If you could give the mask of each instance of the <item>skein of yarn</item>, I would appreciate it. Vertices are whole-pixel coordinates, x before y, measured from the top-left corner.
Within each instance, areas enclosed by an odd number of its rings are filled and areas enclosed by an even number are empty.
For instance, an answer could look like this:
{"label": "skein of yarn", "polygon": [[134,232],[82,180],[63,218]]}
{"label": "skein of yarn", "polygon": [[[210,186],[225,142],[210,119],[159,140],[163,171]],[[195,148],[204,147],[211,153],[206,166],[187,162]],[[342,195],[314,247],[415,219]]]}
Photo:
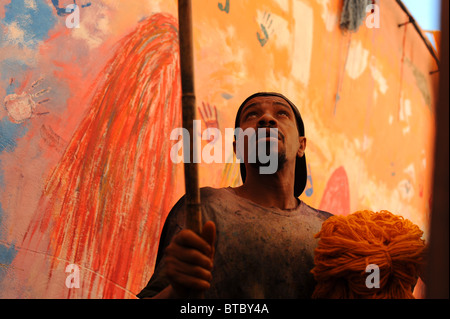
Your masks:
{"label": "skein of yarn", "polygon": [[[356,212],[347,216],[332,216],[322,224],[322,230],[314,236],[319,239],[318,246],[315,251],[315,267],[311,270],[317,283],[312,298],[321,299],[414,299],[413,290],[423,267],[425,250],[425,242],[422,238],[423,232],[419,227],[408,220],[384,210],[376,213],[366,210]],[[379,282],[377,287],[368,286],[366,280],[370,273],[366,272],[366,266],[375,265],[379,268]]]}

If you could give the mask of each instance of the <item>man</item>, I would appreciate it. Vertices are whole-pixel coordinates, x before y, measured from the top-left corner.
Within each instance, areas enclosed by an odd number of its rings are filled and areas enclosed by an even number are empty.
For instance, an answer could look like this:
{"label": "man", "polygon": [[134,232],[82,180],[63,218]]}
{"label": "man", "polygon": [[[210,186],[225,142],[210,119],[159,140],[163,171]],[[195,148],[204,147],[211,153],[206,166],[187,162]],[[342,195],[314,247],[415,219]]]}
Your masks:
{"label": "man", "polygon": [[[314,250],[317,244],[314,235],[320,231],[322,224],[331,214],[314,209],[298,199],[305,187],[307,178],[305,152],[306,146],[303,121],[295,105],[279,93],[257,93],[244,100],[237,113],[235,127],[244,130],[277,129],[278,139],[276,146],[278,168],[274,174],[261,174],[262,162],[249,162],[249,153],[240,154],[243,160],[240,165],[243,185],[236,188],[229,187],[220,189],[201,188],[202,219],[206,222],[200,236],[185,228],[184,197],[177,203],[169,214],[163,229],[154,273],[147,286],[137,296],[141,298],[187,298],[192,292],[203,293],[205,298],[310,298],[314,289],[314,279],[310,272],[314,265]],[[273,151],[273,137],[261,137],[257,134],[255,139],[248,138],[246,143],[265,143]],[[235,152],[240,150],[234,141]]]}

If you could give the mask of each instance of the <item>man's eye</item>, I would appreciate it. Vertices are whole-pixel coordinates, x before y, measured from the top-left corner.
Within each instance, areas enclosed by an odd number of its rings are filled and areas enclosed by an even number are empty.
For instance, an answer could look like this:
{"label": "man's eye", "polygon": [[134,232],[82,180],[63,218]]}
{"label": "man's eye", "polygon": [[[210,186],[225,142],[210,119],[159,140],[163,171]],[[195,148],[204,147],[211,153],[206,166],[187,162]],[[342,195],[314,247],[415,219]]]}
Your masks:
{"label": "man's eye", "polygon": [[251,112],[247,113],[246,117],[247,119],[253,117],[254,117],[258,114],[255,112]]}
{"label": "man's eye", "polygon": [[288,117],[289,117],[289,116],[288,112],[284,111],[279,111],[278,114],[281,115]]}

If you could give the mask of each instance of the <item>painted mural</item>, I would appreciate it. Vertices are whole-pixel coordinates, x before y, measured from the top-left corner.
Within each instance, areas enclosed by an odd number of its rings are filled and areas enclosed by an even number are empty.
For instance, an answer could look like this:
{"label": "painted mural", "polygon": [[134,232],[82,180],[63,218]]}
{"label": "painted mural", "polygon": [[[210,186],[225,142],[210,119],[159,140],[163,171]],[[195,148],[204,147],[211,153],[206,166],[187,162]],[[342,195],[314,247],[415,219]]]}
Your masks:
{"label": "painted mural", "polygon": [[[133,298],[145,286],[153,271],[160,231],[170,209],[184,193],[183,166],[170,161],[170,151],[175,142],[168,139],[172,130],[181,126],[181,96],[176,1],[108,0],[86,1],[0,0],[0,179],[0,298]],[[219,128],[223,136],[226,128],[233,128],[236,109],[247,96],[257,91],[278,91],[289,97],[300,109],[306,127],[308,182],[301,199],[313,207],[344,215],[360,210],[388,210],[414,221],[428,236],[434,130],[433,126],[438,78],[436,62],[412,26],[404,23],[409,19],[394,0],[374,1],[378,20],[361,25],[357,31],[344,31],[339,24],[344,0],[231,0],[207,1],[193,0],[197,116],[203,128]],[[239,165],[233,162],[232,148],[222,145],[224,150],[221,162],[200,165],[200,185],[216,187],[240,185]]]}

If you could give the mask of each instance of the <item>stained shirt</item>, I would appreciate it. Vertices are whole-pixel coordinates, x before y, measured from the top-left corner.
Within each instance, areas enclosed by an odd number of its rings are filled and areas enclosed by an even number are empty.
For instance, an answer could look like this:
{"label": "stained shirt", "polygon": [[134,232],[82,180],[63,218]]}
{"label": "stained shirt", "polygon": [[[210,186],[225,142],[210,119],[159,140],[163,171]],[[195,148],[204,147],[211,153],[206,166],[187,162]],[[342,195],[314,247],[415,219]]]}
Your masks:
{"label": "stained shirt", "polygon": [[[203,294],[206,299],[255,299],[274,298],[293,299],[299,298],[306,299],[311,298],[315,283],[311,270],[314,266],[314,250],[318,244],[314,235],[320,231],[322,224],[332,214],[310,207],[299,199],[298,206],[294,209],[283,210],[275,207],[268,208],[237,195],[231,187],[217,189],[206,187],[201,189],[201,207],[203,222],[213,221],[217,228],[215,247],[214,264],[210,289]],[[165,260],[164,251],[176,234],[185,227],[186,216],[184,206],[184,196],[172,209],[165,222],[160,241],[154,274],[145,288],[137,295],[139,298],[152,297],[168,286],[169,282],[164,275]]]}

